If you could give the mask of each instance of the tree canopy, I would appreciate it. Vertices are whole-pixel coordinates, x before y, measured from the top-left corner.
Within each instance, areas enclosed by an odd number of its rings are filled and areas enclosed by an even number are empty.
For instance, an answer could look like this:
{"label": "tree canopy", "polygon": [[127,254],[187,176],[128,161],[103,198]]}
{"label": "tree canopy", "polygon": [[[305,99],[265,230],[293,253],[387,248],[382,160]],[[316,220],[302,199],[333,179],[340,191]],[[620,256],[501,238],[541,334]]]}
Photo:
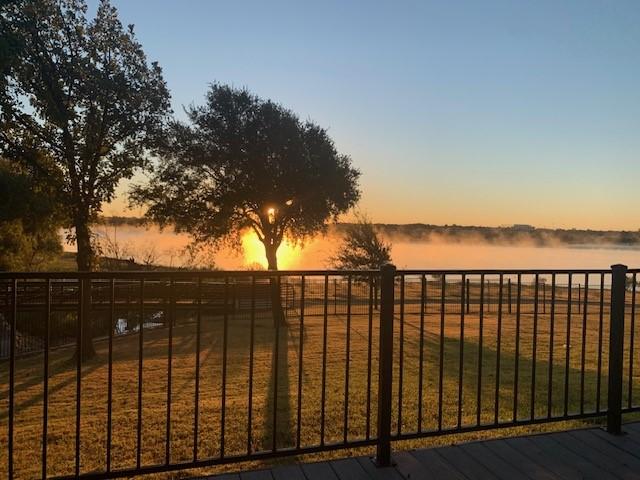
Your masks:
{"label": "tree canopy", "polygon": [[356,222],[346,226],[346,232],[342,243],[338,252],[332,260],[334,267],[340,270],[373,270],[381,268],[384,265],[391,262],[391,244],[383,240],[370,220],[365,215],[359,215]]}
{"label": "tree canopy", "polygon": [[157,63],[148,64],[144,53],[134,34],[133,26],[123,27],[114,8],[107,0],[101,0],[94,20],[86,17],[87,6],[83,0],[17,0],[3,3],[0,9],[0,31],[4,40],[0,45],[2,70],[0,147],[4,156],[12,160],[39,166],[43,177],[50,177],[52,172],[38,165],[36,152],[46,151],[55,170],[62,173],[59,178],[60,199],[68,211],[69,226],[73,227],[78,248],[77,262],[79,270],[90,270],[93,266],[90,223],[101,210],[102,203],[113,198],[115,188],[121,179],[131,177],[137,167],[143,166],[149,150],[156,145],[169,110],[169,94]]}
{"label": "tree canopy", "polygon": [[241,233],[248,229],[253,230],[263,244],[270,269],[277,269],[277,251],[284,238],[296,241],[324,230],[327,221],[350,209],[361,196],[358,187],[359,171],[353,167],[349,157],[338,153],[326,130],[310,121],[301,121],[295,113],[272,101],[260,99],[246,90],[213,83],[207,94],[205,105],[187,108],[188,122],[172,122],[166,143],[148,184],[137,186],[132,192],[133,203],[148,205],[147,216],[162,225],[172,225],[176,230],[190,233],[197,243],[238,242]]}

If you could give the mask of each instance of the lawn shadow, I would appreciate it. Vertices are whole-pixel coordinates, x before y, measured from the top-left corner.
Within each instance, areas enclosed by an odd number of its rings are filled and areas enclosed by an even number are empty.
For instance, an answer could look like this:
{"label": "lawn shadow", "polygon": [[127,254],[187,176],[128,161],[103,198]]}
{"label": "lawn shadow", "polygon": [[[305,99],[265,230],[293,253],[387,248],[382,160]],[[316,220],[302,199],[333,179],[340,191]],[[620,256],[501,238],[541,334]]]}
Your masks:
{"label": "lawn shadow", "polygon": [[290,446],[294,444],[294,435],[291,428],[292,415],[290,402],[289,365],[289,324],[284,320],[275,328],[271,353],[271,370],[267,398],[267,415],[265,416],[262,440],[262,446],[265,451]]}
{"label": "lawn shadow", "polygon": [[[573,414],[594,412],[598,407],[602,410],[606,409],[607,399],[608,371],[604,364],[599,379],[597,369],[586,367],[583,375],[581,369],[571,365],[567,371],[565,363],[565,349],[554,348],[553,363],[549,362],[548,349],[538,353],[535,364],[535,378],[533,359],[521,352],[517,360],[514,352],[503,349],[500,353],[500,367],[497,373],[498,352],[494,345],[483,345],[481,350],[477,338],[460,341],[459,337],[445,336],[443,341],[442,428],[457,427],[459,414],[462,425],[471,425],[498,422],[520,421]],[[437,428],[440,413],[438,403],[439,399],[440,335],[426,332],[424,338],[423,389],[423,428]],[[417,413],[417,399],[419,337],[405,337],[405,369],[412,354],[416,364],[404,371],[402,431],[416,430]],[[461,401],[459,405],[460,356],[462,346],[463,355]],[[568,395],[565,398],[565,383],[567,376],[569,380]],[[552,377],[549,383],[549,368],[552,364]],[[640,388],[640,382],[634,382],[634,389]],[[516,385],[519,393],[515,397]],[[496,387],[496,377],[500,381]]]}

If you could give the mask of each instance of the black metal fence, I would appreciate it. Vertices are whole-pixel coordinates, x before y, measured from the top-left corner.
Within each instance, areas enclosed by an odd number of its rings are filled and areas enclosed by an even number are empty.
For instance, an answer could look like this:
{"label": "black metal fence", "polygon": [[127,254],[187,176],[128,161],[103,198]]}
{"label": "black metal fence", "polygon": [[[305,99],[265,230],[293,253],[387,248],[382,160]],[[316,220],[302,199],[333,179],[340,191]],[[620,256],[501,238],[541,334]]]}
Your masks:
{"label": "black metal fence", "polygon": [[[390,463],[391,441],[546,422],[607,416],[608,430],[619,433],[622,413],[638,410],[638,337],[635,333],[637,271],[618,266],[608,270],[527,270],[439,271],[382,269],[377,271],[199,272],[137,272],[62,274],[0,274],[0,359],[0,466],[9,478],[110,478],[365,446],[376,446],[379,465]],[[84,359],[77,353],[91,341],[96,355]]]}

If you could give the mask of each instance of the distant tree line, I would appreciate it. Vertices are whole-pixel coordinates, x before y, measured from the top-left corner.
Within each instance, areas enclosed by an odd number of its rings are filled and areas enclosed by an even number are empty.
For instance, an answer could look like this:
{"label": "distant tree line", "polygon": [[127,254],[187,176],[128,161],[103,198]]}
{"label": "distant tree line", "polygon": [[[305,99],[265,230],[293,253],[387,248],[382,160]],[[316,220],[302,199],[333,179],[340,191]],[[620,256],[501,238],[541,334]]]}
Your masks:
{"label": "distant tree line", "polygon": [[[533,246],[576,245],[601,245],[640,246],[640,231],[603,231],[583,229],[560,229],[538,228],[524,231],[514,227],[492,227],[448,225],[443,226],[426,224],[375,224],[376,228],[387,238],[400,238],[417,241],[432,240],[441,240],[453,243],[464,242],[489,243],[505,245],[513,245],[528,244]],[[337,224],[338,229],[349,229],[349,224]]]}
{"label": "distant tree line", "polygon": [[[433,239],[445,240],[452,243],[475,242],[491,243],[505,245],[528,244],[539,247],[558,245],[578,246],[585,245],[640,246],[640,231],[626,231],[575,229],[560,229],[538,228],[526,231],[510,227],[496,227],[418,224],[394,224],[372,223],[377,232],[388,239],[406,239],[416,241],[422,241]],[[141,226],[149,222],[146,218],[110,216],[97,218],[100,224],[120,226]],[[361,222],[338,222],[333,225],[333,230],[342,235],[349,232],[350,228]]]}

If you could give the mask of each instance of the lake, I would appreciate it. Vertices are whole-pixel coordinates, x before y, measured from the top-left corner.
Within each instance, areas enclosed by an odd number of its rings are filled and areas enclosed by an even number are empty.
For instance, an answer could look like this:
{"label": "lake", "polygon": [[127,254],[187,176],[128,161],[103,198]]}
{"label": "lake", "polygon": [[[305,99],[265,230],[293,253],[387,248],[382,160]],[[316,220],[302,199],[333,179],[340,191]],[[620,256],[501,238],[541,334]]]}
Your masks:
{"label": "lake", "polygon": [[[631,267],[640,267],[640,248],[632,247],[597,245],[568,246],[562,245],[540,247],[529,244],[511,245],[481,243],[472,239],[458,243],[450,243],[439,241],[411,241],[391,238],[393,260],[398,268],[433,269],[468,269],[547,268],[551,269],[574,268],[607,268],[614,263],[623,263]],[[189,256],[183,252],[190,242],[189,235],[175,233],[170,229],[161,230],[156,227],[121,226],[115,227],[100,226],[95,231],[103,239],[117,245],[122,257],[132,257],[139,261],[146,256],[154,259],[155,263],[171,266],[184,266],[189,264]],[[334,232],[308,240],[302,247],[283,244],[279,251],[279,268],[284,269],[319,269],[330,268],[331,258],[340,246],[340,236]],[[215,253],[197,256],[196,263],[210,265],[212,258],[219,269],[243,269],[257,264],[264,265],[264,252],[261,244],[252,233],[242,237],[241,251],[224,248]],[[66,251],[75,251],[74,245],[65,245]]]}

